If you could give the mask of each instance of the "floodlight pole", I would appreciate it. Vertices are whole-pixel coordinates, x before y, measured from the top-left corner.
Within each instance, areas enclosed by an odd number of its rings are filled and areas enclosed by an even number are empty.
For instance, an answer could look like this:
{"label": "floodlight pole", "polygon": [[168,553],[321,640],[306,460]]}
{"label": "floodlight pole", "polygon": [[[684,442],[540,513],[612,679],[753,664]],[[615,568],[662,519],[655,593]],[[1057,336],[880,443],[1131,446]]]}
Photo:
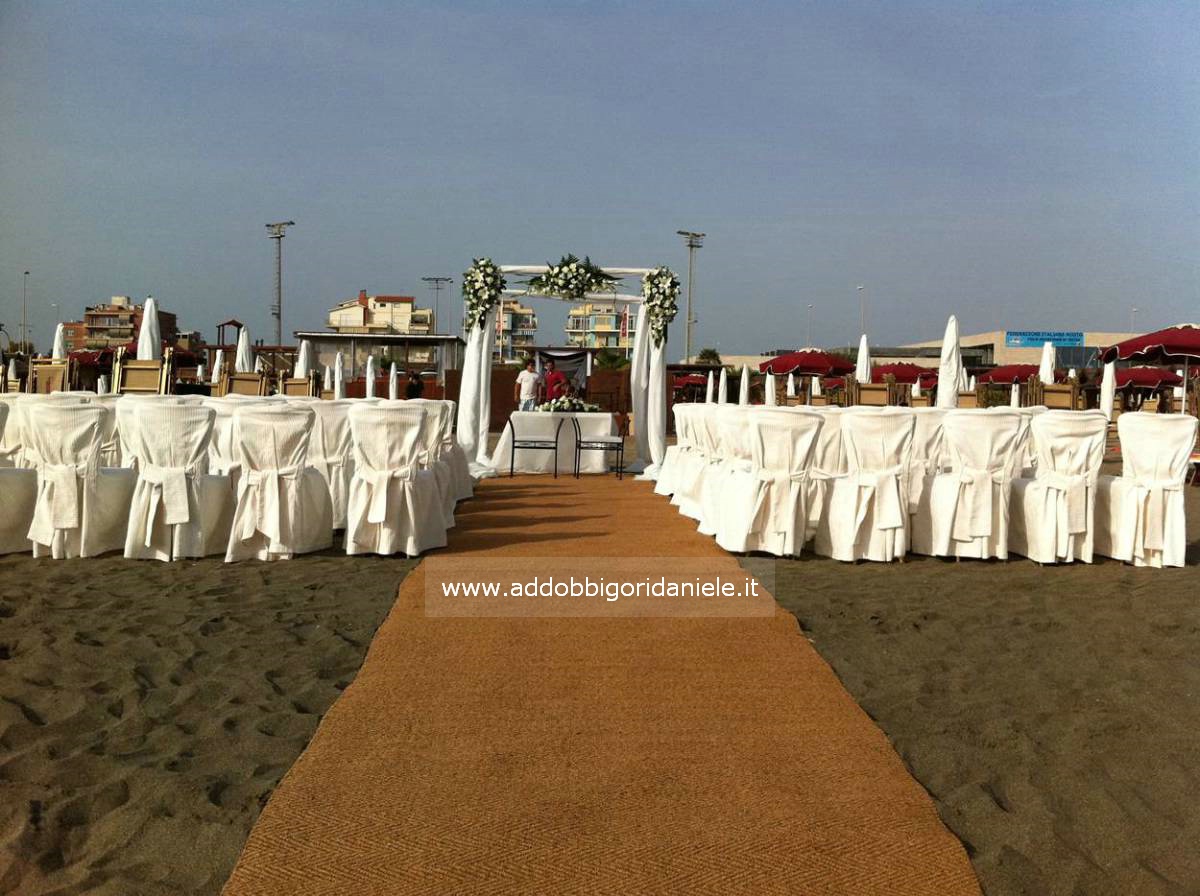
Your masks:
{"label": "floodlight pole", "polygon": [[812,313],[814,308],[814,304],[808,304],[807,307],[808,313],[807,320],[806,347],[812,347],[813,344],[812,339]]}
{"label": "floodlight pole", "polygon": [[271,308],[271,313],[275,320],[275,338],[277,347],[282,345],[282,241],[287,227],[296,225],[294,221],[284,221],[265,225],[268,231],[269,238],[276,241],[275,288],[275,301]]}
{"label": "floodlight pole", "polygon": [[857,288],[860,300],[860,334],[866,334],[866,329],[865,317],[866,315],[866,287],[860,284]]}
{"label": "floodlight pole", "polygon": [[685,363],[691,363],[692,351],[693,299],[694,259],[694,250],[702,247],[706,234],[698,232],[680,230],[676,233],[684,238],[689,252],[687,300],[685,326]]}
{"label": "floodlight pole", "polygon": [[444,285],[447,285],[452,282],[452,278],[447,276],[427,276],[420,278],[425,282],[429,283],[435,291],[435,316],[433,320],[433,331],[436,335],[440,314],[440,293]]}
{"label": "floodlight pole", "polygon": [[22,340],[22,352],[27,359],[30,355],[27,319],[27,284],[30,271],[26,270],[23,275],[22,300],[22,320],[21,324]]}

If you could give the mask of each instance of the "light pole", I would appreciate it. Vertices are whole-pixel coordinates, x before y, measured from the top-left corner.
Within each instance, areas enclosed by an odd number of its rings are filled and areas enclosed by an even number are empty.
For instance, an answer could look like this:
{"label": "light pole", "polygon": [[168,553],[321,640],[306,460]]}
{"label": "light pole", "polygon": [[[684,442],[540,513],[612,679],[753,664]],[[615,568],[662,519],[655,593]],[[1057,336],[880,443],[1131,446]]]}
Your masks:
{"label": "light pole", "polygon": [[857,288],[860,300],[860,333],[865,335],[866,331],[865,317],[866,299],[865,286],[859,285]]}
{"label": "light pole", "polygon": [[269,238],[276,241],[275,290],[275,301],[271,309],[271,313],[275,319],[275,330],[276,346],[282,345],[282,241],[287,227],[296,225],[294,221],[285,221],[265,225],[268,231]]}
{"label": "light pole", "polygon": [[29,344],[27,320],[27,284],[30,271],[26,270],[23,276],[22,301],[22,322],[21,326],[22,336],[22,350],[25,356],[29,357]]}
{"label": "light pole", "polygon": [[429,283],[435,292],[435,315],[433,321],[433,333],[436,334],[440,313],[440,293],[443,287],[452,282],[452,278],[447,276],[428,276],[420,278],[425,282]]}
{"label": "light pole", "polygon": [[691,363],[692,351],[693,298],[694,258],[695,249],[702,247],[706,234],[682,230],[678,230],[677,234],[684,237],[686,245],[689,251],[687,303],[685,325],[685,358],[687,363]]}
{"label": "light pole", "polygon": [[812,336],[812,320],[813,304],[807,304],[808,317],[807,320],[806,347],[813,347]]}

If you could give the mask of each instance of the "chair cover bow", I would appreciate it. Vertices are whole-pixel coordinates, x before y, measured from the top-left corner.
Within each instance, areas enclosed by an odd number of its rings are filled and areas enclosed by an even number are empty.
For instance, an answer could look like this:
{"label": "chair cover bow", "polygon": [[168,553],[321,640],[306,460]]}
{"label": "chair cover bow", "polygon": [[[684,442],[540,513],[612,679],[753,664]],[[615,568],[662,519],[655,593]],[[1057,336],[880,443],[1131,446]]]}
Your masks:
{"label": "chair cover bow", "polygon": [[1087,532],[1087,489],[1089,484],[1088,477],[1082,474],[1069,474],[1051,470],[1041,471],[1039,477],[1046,488],[1059,492],[1065,502],[1066,514],[1065,520],[1060,520],[1060,525],[1065,522],[1067,534],[1072,535]]}
{"label": "chair cover bow", "polygon": [[[806,488],[810,478],[808,469],[791,472],[761,468],[756,471],[756,479],[758,483],[758,493],[752,516],[751,531],[762,533],[788,532],[799,524],[800,528],[796,533],[796,541],[802,545],[805,540],[804,525],[807,521]],[[787,501],[770,500],[772,491],[787,489]]]}
{"label": "chair cover bow", "polygon": [[288,520],[294,517],[297,500],[295,488],[289,489],[286,498],[283,492],[282,485],[285,480],[297,481],[302,471],[298,465],[284,468],[260,470],[245,470],[242,479],[242,489],[252,492],[250,504],[253,510],[242,519],[241,539],[248,540],[259,530],[268,537],[273,545],[284,542],[285,505]]}
{"label": "chair cover bow", "polygon": [[959,541],[968,541],[981,537],[991,537],[994,512],[995,486],[1000,485],[1002,496],[1007,494],[1005,487],[1009,481],[1005,469],[991,470],[964,466],[959,473],[959,502],[954,521],[953,538]]}
{"label": "chair cover bow", "polygon": [[875,528],[881,530],[903,528],[905,524],[905,516],[906,508],[902,500],[901,487],[902,466],[898,465],[880,470],[866,470],[850,474],[855,480],[858,487],[858,503],[855,521],[855,529],[856,533],[860,530],[869,510],[873,509]]}
{"label": "chair cover bow", "polygon": [[[41,521],[53,529],[71,529],[79,527],[81,515],[81,503],[78,485],[80,475],[87,476],[88,464],[57,464],[43,463],[39,468],[39,499],[44,500],[49,512]],[[43,543],[50,543],[48,539],[33,539]]]}
{"label": "chair cover bow", "polygon": [[415,465],[388,470],[357,469],[355,475],[367,484],[368,492],[368,500],[367,523],[378,524],[386,521],[388,502],[388,485],[391,480],[412,480],[416,477],[417,469]]}
{"label": "chair cover bow", "polygon": [[189,473],[194,472],[185,467],[174,467],[160,466],[143,461],[139,470],[139,477],[153,487],[147,509],[145,545],[152,546],[153,525],[159,506],[163,507],[163,521],[169,525],[186,524],[190,519],[188,481]]}
{"label": "chair cover bow", "polygon": [[1134,550],[1137,557],[1144,559],[1147,551],[1161,551],[1164,547],[1164,521],[1166,514],[1166,493],[1182,491],[1183,483],[1177,479],[1167,480],[1155,480],[1138,476],[1132,483],[1133,492],[1132,497],[1136,515],[1136,521]]}

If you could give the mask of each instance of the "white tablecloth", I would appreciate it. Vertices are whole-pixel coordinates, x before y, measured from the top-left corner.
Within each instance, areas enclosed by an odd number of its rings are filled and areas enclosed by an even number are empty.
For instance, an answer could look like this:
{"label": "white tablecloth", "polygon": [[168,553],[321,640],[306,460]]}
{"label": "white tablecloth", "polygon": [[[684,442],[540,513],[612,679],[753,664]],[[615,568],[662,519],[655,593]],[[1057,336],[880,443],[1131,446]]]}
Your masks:
{"label": "white tablecloth", "polygon": [[[570,475],[573,470],[575,439],[571,418],[578,420],[583,438],[616,434],[614,419],[611,413],[557,413],[516,411],[511,416],[512,429],[506,426],[501,433],[492,457],[492,465],[502,476],[509,471],[513,428],[518,440],[535,439],[553,440],[560,420],[563,426],[558,434],[558,467],[560,475]],[[551,450],[517,449],[515,459],[515,473],[552,473],[554,466],[554,454]],[[581,473],[606,473],[609,462],[616,459],[611,452],[583,451],[581,458]]]}

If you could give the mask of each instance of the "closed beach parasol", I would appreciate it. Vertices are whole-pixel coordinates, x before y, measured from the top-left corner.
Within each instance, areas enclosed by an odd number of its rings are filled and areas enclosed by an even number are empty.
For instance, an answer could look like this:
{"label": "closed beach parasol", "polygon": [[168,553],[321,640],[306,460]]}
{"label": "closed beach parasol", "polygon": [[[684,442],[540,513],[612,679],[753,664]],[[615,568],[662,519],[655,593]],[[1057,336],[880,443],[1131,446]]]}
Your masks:
{"label": "closed beach parasol", "polygon": [[141,325],[139,331],[137,346],[137,360],[162,360],[162,341],[156,300],[152,297],[148,297],[143,307]]}
{"label": "closed beach parasol", "polygon": [[239,331],[235,357],[235,373],[249,373],[255,371],[255,359],[251,349],[248,328],[243,326]]}

